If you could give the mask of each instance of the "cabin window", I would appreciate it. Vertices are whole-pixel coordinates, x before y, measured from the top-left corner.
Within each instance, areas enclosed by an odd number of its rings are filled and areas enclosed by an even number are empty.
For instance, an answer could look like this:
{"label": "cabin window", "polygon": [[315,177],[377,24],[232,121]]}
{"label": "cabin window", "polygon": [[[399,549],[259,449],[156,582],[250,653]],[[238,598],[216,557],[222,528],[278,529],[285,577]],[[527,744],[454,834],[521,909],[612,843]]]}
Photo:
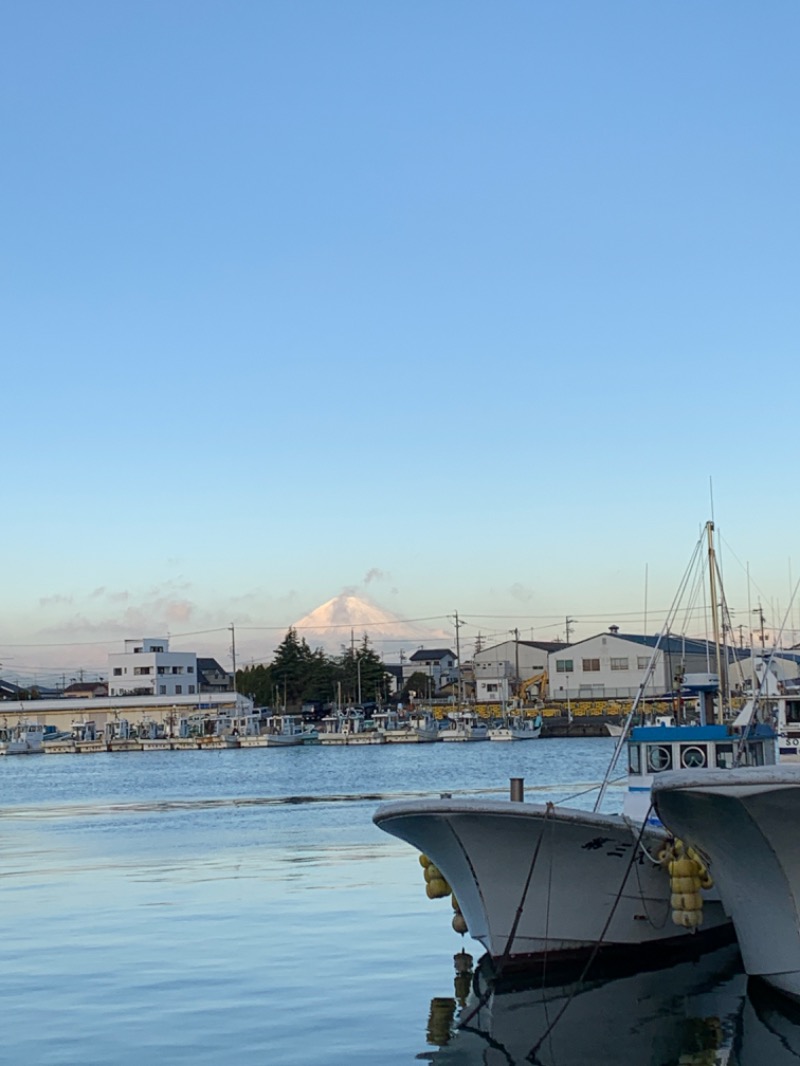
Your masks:
{"label": "cabin window", "polygon": [[681,765],[686,768],[706,767],[707,763],[707,752],[705,747],[694,745],[681,745],[680,750]]}
{"label": "cabin window", "polygon": [[716,745],[716,764],[717,768],[728,769],[732,769],[734,765],[734,748],[733,744],[726,743]]}
{"label": "cabin window", "polygon": [[672,753],[670,747],[663,745],[648,745],[647,750],[647,761],[648,769],[655,773],[664,771],[672,768]]}
{"label": "cabin window", "polygon": [[764,765],[765,762],[763,745],[761,743],[747,744],[744,751],[744,757],[743,761],[745,765],[758,766]]}
{"label": "cabin window", "polygon": [[787,700],[785,704],[785,717],[787,723],[800,723],[800,701],[796,700]]}
{"label": "cabin window", "polygon": [[629,774],[640,775],[641,773],[641,752],[640,745],[636,744],[629,744]]}

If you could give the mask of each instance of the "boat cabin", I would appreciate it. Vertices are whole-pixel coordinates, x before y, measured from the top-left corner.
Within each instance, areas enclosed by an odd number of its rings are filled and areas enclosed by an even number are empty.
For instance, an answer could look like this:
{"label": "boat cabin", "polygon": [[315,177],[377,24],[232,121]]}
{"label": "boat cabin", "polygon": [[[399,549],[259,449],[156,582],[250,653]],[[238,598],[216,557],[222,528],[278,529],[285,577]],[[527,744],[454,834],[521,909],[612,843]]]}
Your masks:
{"label": "boat cabin", "polygon": [[643,822],[650,806],[650,790],[655,776],[666,771],[708,768],[733,769],[735,765],[744,766],[774,765],[777,761],[777,735],[769,725],[760,723],[743,730],[727,725],[672,726],[665,724],[633,727],[628,742],[628,789],[624,806],[625,815]]}

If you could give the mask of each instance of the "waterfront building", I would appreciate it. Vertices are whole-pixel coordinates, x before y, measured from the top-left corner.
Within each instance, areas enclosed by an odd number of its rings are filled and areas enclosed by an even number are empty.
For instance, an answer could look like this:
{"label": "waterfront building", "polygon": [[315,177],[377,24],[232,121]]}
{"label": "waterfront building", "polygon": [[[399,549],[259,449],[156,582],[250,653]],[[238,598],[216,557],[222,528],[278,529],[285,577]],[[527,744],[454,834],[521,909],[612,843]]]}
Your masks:
{"label": "waterfront building", "polygon": [[160,696],[193,695],[198,692],[197,657],[194,652],[170,652],[168,638],[141,638],[124,642],[124,652],[109,654],[109,696]]}
{"label": "waterfront building", "polygon": [[[657,635],[621,634],[616,626],[611,626],[609,630],[550,653],[548,657],[548,697],[555,700],[586,699],[626,699],[635,697],[645,676],[655,647],[659,639]],[[644,696],[656,696],[671,692],[680,687],[683,678],[688,675],[707,675],[716,673],[716,647],[712,642],[675,635],[667,635],[662,638]]]}
{"label": "waterfront building", "polygon": [[475,652],[472,663],[472,669],[475,685],[475,697],[478,703],[503,702],[518,694],[521,684],[541,675],[543,679],[548,663],[548,654],[569,646],[563,643],[528,640],[508,640]]}
{"label": "waterfront building", "polygon": [[458,673],[456,656],[451,649],[430,649],[420,648],[411,655],[403,666],[403,680],[404,684],[414,673],[422,673],[427,675],[430,680],[431,694],[435,694],[443,687],[456,679]]}

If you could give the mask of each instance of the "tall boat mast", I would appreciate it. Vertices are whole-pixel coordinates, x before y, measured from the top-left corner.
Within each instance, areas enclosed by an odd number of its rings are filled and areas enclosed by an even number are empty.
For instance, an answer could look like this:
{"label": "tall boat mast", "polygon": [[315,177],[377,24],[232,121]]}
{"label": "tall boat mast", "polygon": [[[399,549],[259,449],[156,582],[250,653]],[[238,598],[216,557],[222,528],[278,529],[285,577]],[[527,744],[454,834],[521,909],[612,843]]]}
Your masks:
{"label": "tall boat mast", "polygon": [[706,526],[708,545],[709,578],[712,613],[713,636],[715,645],[717,676],[719,680],[719,695],[716,711],[716,720],[719,725],[723,723],[723,698],[725,686],[723,682],[719,619],[717,598],[716,567],[716,560],[713,539],[714,525],[713,521],[707,521]]}

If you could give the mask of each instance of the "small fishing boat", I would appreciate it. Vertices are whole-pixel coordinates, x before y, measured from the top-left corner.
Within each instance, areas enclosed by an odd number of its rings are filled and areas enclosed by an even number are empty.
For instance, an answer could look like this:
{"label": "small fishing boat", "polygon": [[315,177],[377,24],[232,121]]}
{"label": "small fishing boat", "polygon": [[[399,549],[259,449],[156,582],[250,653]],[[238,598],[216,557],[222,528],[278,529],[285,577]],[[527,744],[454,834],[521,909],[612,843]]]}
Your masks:
{"label": "small fishing boat", "polygon": [[317,731],[306,726],[301,715],[287,714],[274,715],[270,720],[266,729],[262,732],[259,738],[268,747],[279,747],[296,746],[315,741],[317,737]]}
{"label": "small fishing boat", "polygon": [[37,722],[31,722],[27,720],[21,720],[17,725],[6,730],[6,737],[0,744],[0,755],[19,755],[40,754],[44,753],[44,738],[46,734],[45,726]]}
{"label": "small fishing boat", "polygon": [[490,726],[488,733],[489,740],[496,741],[518,741],[536,739],[541,736],[543,722],[541,714],[537,713],[529,718],[522,713],[515,713],[504,718],[499,724]]}
{"label": "small fishing boat", "polygon": [[433,714],[427,710],[414,710],[403,713],[392,708],[385,711],[376,712],[373,716],[376,730],[382,734],[387,743],[415,743],[434,742],[440,739],[439,725]]}
{"label": "small fishing boat", "polygon": [[448,742],[470,742],[487,740],[489,731],[487,723],[475,712],[470,710],[458,710],[448,713],[446,724],[440,731],[440,740]]}
{"label": "small fishing boat", "polygon": [[350,707],[343,709],[338,709],[331,714],[322,718],[318,738],[319,744],[340,745],[352,745],[381,744],[385,742],[385,736],[381,731],[367,727],[367,722],[363,709],[359,707]]}

